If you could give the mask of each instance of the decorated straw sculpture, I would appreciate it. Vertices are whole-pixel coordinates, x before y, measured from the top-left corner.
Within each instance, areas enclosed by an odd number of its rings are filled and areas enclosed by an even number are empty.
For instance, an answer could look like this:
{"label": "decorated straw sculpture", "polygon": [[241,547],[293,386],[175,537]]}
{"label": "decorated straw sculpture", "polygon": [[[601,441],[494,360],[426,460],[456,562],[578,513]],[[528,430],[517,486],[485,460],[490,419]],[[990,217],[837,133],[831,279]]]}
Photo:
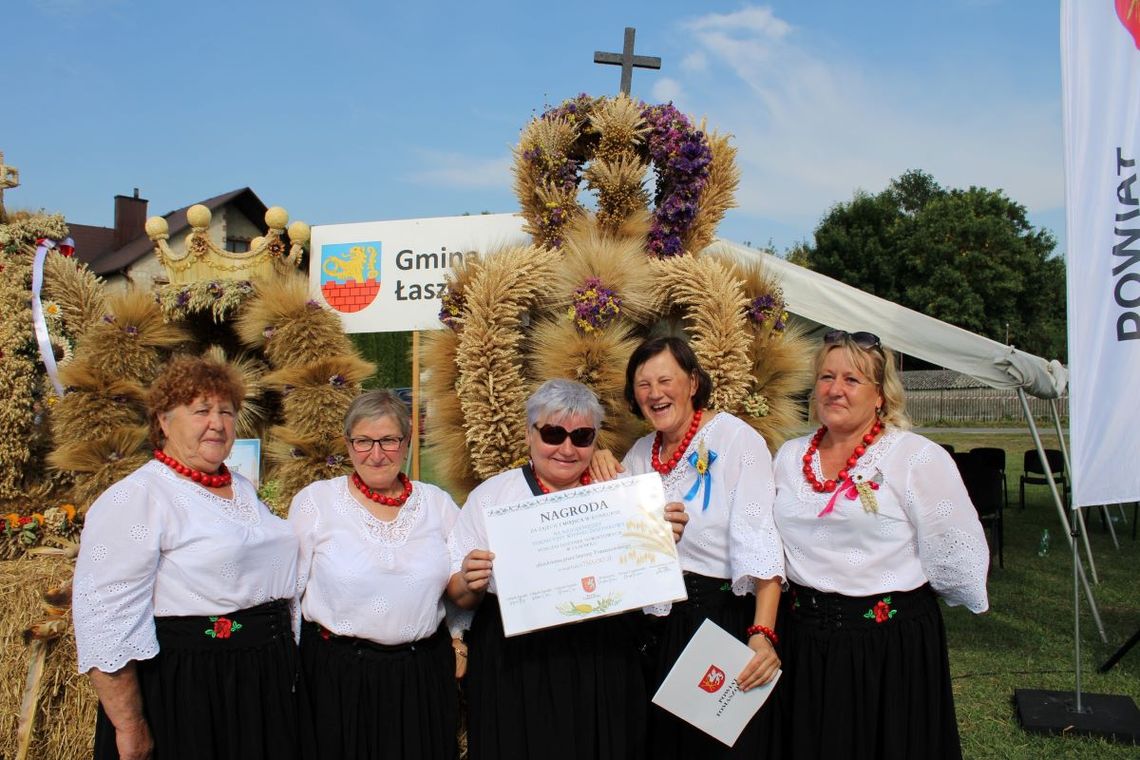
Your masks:
{"label": "decorated straw sculpture", "polygon": [[[41,595],[70,578],[84,511],[103,490],[151,458],[145,403],[146,389],[168,360],[177,353],[203,354],[232,364],[243,378],[247,394],[236,423],[238,436],[266,438],[267,467],[261,495],[281,512],[298,488],[345,469],[340,424],[347,405],[373,370],[343,333],[337,317],[309,298],[307,279],[294,270],[308,237],[307,224],[289,225],[290,246],[282,237],[288,217],[282,209],[269,209],[266,235],[240,263],[227,257],[206,237],[209,215],[194,210],[188,248],[197,257],[172,260],[171,284],[154,293],[133,290],[111,296],[83,264],[50,251],[44,266],[43,308],[65,393],[60,399],[47,381],[32,331],[29,297],[31,263],[37,238],[61,239],[68,232],[61,217],[21,217],[0,228],[0,458],[0,561],[5,647],[0,685],[0,757],[74,758],[90,753],[96,700],[85,678],[75,674],[74,640],[66,604],[45,602]],[[152,218],[147,225],[163,258],[169,255],[164,222]]]}
{"label": "decorated straw sculpture", "polygon": [[[646,337],[662,334],[685,335],[714,384],[710,407],[735,413],[763,434],[773,452],[801,420],[795,396],[808,386],[808,348],[799,334],[788,330],[786,307],[779,286],[756,266],[746,266],[710,247],[718,224],[733,201],[740,176],[728,136],[709,134],[670,104],[648,105],[623,96],[602,99],[581,95],[546,111],[525,127],[515,151],[515,188],[534,247],[506,249],[452,271],[440,318],[448,329],[431,335],[425,349],[429,411],[428,439],[441,475],[459,496],[481,481],[525,459],[524,400],[540,382],[555,376],[576,379],[595,389],[607,412],[599,443],[621,456],[646,427],[631,414],[623,396],[625,366],[632,351]],[[589,213],[578,196],[583,185],[596,196],[596,212]]]}

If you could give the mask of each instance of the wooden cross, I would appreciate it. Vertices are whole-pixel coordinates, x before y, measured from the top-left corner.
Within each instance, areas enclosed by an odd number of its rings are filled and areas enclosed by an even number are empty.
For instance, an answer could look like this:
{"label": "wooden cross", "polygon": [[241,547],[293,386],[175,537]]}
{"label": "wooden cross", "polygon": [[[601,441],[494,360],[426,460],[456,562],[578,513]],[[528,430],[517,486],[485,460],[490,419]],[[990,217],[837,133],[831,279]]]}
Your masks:
{"label": "wooden cross", "polygon": [[596,51],[594,55],[594,62],[600,64],[620,65],[622,69],[620,84],[620,92],[629,95],[631,90],[633,68],[661,69],[661,57],[639,56],[633,54],[635,34],[635,27],[626,27],[624,31],[624,44],[622,53],[616,53]]}
{"label": "wooden cross", "polygon": [[19,174],[16,168],[4,164],[4,154],[0,150],[0,218],[3,218],[3,194],[4,190],[14,188],[19,186]]}

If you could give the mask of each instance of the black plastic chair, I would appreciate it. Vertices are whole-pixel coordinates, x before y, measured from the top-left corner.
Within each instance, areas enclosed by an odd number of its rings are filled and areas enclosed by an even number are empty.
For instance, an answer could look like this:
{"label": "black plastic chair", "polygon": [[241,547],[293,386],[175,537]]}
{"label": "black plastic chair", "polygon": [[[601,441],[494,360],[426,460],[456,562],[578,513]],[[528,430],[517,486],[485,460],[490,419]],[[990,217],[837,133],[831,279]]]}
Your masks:
{"label": "black plastic chair", "polygon": [[999,567],[1004,568],[1004,477],[1002,472],[988,463],[984,456],[980,457],[964,457],[958,460],[959,469],[965,486],[982,525],[990,530],[992,545],[996,546],[999,563]]}
{"label": "black plastic chair", "polygon": [[1002,481],[1003,507],[1008,509],[1008,483],[1006,469],[1006,449],[995,447],[976,447],[969,450],[970,454],[974,459],[1000,471]]}
{"label": "black plastic chair", "polygon": [[955,449],[954,444],[942,443],[938,444],[945,449],[948,453],[955,454]]}
{"label": "black plastic chair", "polygon": [[[1037,450],[1032,449],[1025,452],[1023,463],[1023,472],[1019,481],[1019,508],[1023,510],[1025,506],[1025,485],[1048,485],[1048,480]],[[1045,449],[1046,460],[1052,473],[1057,486],[1062,489],[1063,503],[1068,506],[1069,500],[1069,484],[1062,452],[1054,449]]]}

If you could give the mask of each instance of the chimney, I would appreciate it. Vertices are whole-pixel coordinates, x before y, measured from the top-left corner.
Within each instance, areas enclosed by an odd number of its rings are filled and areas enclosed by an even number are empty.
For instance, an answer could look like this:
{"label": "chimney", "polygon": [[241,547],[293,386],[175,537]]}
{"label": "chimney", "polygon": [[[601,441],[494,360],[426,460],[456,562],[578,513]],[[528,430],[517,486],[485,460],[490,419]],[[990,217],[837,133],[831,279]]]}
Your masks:
{"label": "chimney", "polygon": [[133,197],[115,195],[113,250],[117,250],[133,240],[145,234],[145,224],[147,213],[148,201],[139,197],[139,188],[134,188]]}

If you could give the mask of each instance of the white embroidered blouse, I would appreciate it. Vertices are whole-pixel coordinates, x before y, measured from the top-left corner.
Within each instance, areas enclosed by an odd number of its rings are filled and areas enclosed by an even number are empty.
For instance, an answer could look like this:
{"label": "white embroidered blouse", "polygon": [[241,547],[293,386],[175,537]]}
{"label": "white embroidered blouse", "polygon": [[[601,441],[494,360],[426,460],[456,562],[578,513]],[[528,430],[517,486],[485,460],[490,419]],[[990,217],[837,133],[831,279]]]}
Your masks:
{"label": "white embroidered blouse", "polygon": [[285,522],[271,513],[257,498],[253,484],[237,473],[233,475],[234,499],[223,499],[189,480],[179,478],[168,467],[152,460],[106,490],[91,506],[86,515],[74,578],[72,607],[80,674],[93,668],[114,673],[131,661],[150,659],[159,653],[153,617],[225,614],[277,599],[293,599],[296,575],[297,541]]}
{"label": "white embroidered blouse", "polygon": [[[488,550],[488,543],[484,511],[488,507],[520,502],[535,497],[519,468],[513,468],[488,479],[471,491],[452,530],[449,546],[451,551],[451,574],[459,573],[464,557],[473,549]],[[498,593],[493,570],[488,587],[490,593]]]}
{"label": "white embroidered blouse", "polygon": [[[851,472],[852,480],[870,480],[879,486],[872,492],[878,511],[866,511],[856,491],[840,489],[832,511],[820,516],[834,493],[815,493],[803,475],[803,460],[810,438],[805,436],[785,443],[775,459],[775,520],[785,545],[788,579],[807,587],[852,596],[868,596],[915,589],[927,582],[951,605],[964,605],[975,613],[988,609],[986,581],[990,555],[982,527],[952,458],[941,446],[913,433],[889,427],[880,439],[868,448]],[[817,454],[812,463],[817,480],[824,481]]]}
{"label": "white embroidered blouse", "polygon": [[[288,521],[300,542],[297,584],[303,618],[318,623],[335,634],[367,639],[384,645],[398,645],[434,635],[445,615],[443,594],[451,573],[447,537],[460,512],[449,494],[434,485],[413,481],[413,491],[393,521],[379,520],[352,497],[347,476],[313,483],[294,496]],[[449,619],[452,631],[465,627]]]}
{"label": "white embroidered blouse", "polygon": [[[710,577],[730,580],[735,594],[753,593],[755,580],[784,578],[784,552],[772,516],[774,491],[771,456],[763,438],[746,423],[731,414],[719,411],[693,438],[685,455],[671,472],[663,477],[667,501],[683,501],[689,519],[678,547],[682,570]],[[636,441],[623,460],[623,465],[632,476],[652,472],[651,453],[655,433]],[[683,498],[692,492],[699,474],[688,458],[702,444],[717,456],[708,469],[711,488],[707,509],[704,505],[706,486],[702,484],[690,498]],[[664,605],[648,609],[656,614],[665,614],[670,606]]]}

